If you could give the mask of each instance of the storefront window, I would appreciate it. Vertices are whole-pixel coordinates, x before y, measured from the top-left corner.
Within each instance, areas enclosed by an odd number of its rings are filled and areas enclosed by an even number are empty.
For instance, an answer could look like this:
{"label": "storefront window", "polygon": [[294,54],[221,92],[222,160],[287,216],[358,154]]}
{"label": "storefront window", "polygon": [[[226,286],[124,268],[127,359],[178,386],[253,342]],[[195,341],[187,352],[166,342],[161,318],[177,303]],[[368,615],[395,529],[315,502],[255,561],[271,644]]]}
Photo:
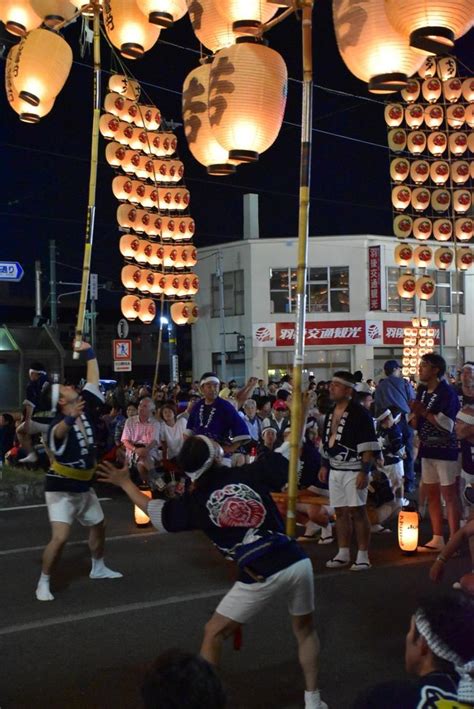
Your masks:
{"label": "storefront window", "polygon": [[[344,312],[349,312],[350,308],[349,293],[349,267],[319,267],[309,269],[307,289],[307,312],[311,313]],[[270,296],[273,313],[289,313],[295,311],[296,279],[296,269],[270,269]]]}
{"label": "storefront window", "polygon": [[393,312],[414,313],[416,302],[415,298],[401,298],[398,293],[397,286],[398,281],[403,272],[403,270],[397,267],[389,267],[387,270],[387,312]]}
{"label": "storefront window", "polygon": [[[334,349],[320,350],[306,349],[305,353],[303,369],[303,374],[311,374],[315,376],[316,381],[323,380],[328,381],[336,370],[351,370],[351,353],[350,349]],[[273,379],[277,381],[285,374],[291,371],[293,365],[294,351],[268,351],[268,364],[267,375],[269,380]]]}
{"label": "storefront window", "polygon": [[[464,302],[465,276],[462,272],[458,274],[458,281],[455,272],[430,270],[425,273],[436,281],[436,289],[433,297],[426,302],[426,313],[437,313],[441,312],[456,313],[459,301],[459,312],[464,313]],[[399,312],[414,313],[417,303],[417,298],[400,298],[397,289],[398,280],[405,270],[397,267],[388,267],[387,272],[387,311],[392,312]]]}

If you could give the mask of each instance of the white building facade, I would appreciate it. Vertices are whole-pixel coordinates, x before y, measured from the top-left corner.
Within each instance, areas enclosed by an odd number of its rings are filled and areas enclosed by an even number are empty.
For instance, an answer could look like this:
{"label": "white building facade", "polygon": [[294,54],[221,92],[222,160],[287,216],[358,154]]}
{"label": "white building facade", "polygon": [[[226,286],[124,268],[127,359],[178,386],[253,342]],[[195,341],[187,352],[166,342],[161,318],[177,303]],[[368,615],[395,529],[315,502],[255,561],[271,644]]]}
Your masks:
{"label": "white building facade", "polygon": [[[426,270],[437,282],[436,294],[428,301],[399,298],[396,282],[405,270],[396,265],[394,253],[398,240],[394,237],[367,235],[309,237],[305,364],[305,374],[314,374],[316,380],[327,379],[338,369],[362,370],[366,378],[380,377],[386,359],[402,357],[403,327],[409,325],[414,315],[427,316],[436,331],[436,351],[442,351],[451,371],[455,371],[459,360],[474,360],[474,327],[468,313],[474,310],[474,282],[469,272],[456,275],[455,271]],[[201,316],[192,329],[193,373],[196,379],[203,371],[215,370],[222,376],[221,358],[224,347],[221,322],[225,322],[225,376],[241,383],[250,376],[266,379],[280,376],[292,368],[294,350],[297,238],[245,238],[241,241],[199,249],[199,260],[196,270],[200,279],[200,289],[197,299]],[[222,264],[224,287],[224,321],[222,315],[218,271],[218,261]],[[423,242],[427,246],[438,247],[439,243]],[[459,332],[459,355],[455,348]]]}

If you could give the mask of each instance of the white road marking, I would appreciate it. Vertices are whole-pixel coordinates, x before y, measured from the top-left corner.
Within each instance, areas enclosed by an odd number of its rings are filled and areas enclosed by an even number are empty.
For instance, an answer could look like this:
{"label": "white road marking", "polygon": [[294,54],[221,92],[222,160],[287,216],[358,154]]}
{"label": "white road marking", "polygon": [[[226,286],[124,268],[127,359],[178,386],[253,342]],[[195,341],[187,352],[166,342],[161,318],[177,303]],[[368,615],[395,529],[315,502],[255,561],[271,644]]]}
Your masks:
{"label": "white road marking", "polygon": [[209,591],[193,594],[177,595],[150,602],[136,603],[118,606],[114,608],[105,608],[87,612],[63,616],[58,618],[44,619],[27,623],[8,626],[0,629],[0,636],[10,635],[39,629],[43,630],[47,627],[55,626],[114,615],[126,613],[142,611],[148,609],[162,607],[225,595],[229,588],[217,588]]}
{"label": "white road marking", "polygon": [[[140,533],[133,533],[125,535],[109,536],[106,537],[106,542],[134,539],[141,539],[160,534],[156,531],[149,531],[151,532]],[[43,545],[20,548],[9,549],[0,551],[0,557],[22,553],[38,551],[43,550],[47,542]],[[87,544],[87,539],[82,540],[78,540],[66,543],[68,547],[72,546],[85,545]]]}
{"label": "white road marking", "polygon": [[[11,507],[0,508],[0,512],[5,512],[22,510],[42,508],[47,506],[43,502],[43,504],[39,503],[40,504]],[[113,498],[98,498],[100,502],[107,501],[109,501]]]}

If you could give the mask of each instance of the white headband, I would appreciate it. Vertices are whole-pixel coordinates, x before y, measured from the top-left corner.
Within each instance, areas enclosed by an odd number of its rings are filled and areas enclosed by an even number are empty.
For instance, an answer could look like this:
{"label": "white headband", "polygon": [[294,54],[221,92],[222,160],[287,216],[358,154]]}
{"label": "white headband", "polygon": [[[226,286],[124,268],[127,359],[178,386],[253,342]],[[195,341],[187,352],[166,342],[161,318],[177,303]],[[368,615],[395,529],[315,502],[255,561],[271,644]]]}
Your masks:
{"label": "white headband", "polygon": [[474,671],[474,659],[467,662],[463,661],[456,652],[452,651],[432,630],[430,624],[423,611],[420,609],[415,612],[415,624],[418,631],[424,638],[431,651],[437,656],[449,662],[453,663],[456,673],[460,676],[460,680],[457,691],[457,697],[459,701],[468,704],[474,704],[474,678],[472,674]]}
{"label": "white headband", "polygon": [[331,381],[334,382],[342,384],[350,388],[354,389],[356,388],[356,384],[348,381],[340,377],[334,376],[333,376]]}
{"label": "white headband", "polygon": [[376,420],[377,422],[381,422],[382,421],[389,416],[393,414],[392,413],[390,410],[391,409],[386,409],[383,413],[378,416]]}
{"label": "white headband", "polygon": [[29,374],[31,375],[33,373],[46,375],[47,373],[47,372],[43,370],[29,369]]}
{"label": "white headband", "polygon": [[464,364],[462,368],[463,369],[471,369],[469,370],[474,371],[474,365],[470,364]]}
{"label": "white headband", "polygon": [[186,471],[186,475],[194,482],[196,480],[205,472],[210,468],[216,456],[216,450],[211,440],[207,436],[201,435],[195,436],[201,439],[205,442],[208,447],[209,451],[209,456],[203,464],[197,470],[190,472]]}
{"label": "white headband", "polygon": [[474,416],[472,416],[468,414],[461,410],[456,416],[456,419],[470,425],[474,425]]}
{"label": "white headband", "polygon": [[60,392],[60,384],[58,383],[53,383],[52,385],[51,402],[51,410],[56,410],[59,398]]}
{"label": "white headband", "polygon": [[200,381],[200,385],[202,386],[204,384],[209,383],[213,383],[219,385],[220,383],[220,381],[218,377],[214,376],[208,376]]}

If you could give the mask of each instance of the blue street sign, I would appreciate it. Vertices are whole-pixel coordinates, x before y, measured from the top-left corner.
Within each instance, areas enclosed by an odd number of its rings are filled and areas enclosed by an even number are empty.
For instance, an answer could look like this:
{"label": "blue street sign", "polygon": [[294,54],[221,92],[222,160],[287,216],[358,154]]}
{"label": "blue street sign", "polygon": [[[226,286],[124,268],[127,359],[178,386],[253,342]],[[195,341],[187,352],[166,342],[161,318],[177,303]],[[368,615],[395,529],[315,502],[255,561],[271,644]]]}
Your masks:
{"label": "blue street sign", "polygon": [[19,262],[0,262],[0,281],[17,282],[21,281],[25,272]]}

